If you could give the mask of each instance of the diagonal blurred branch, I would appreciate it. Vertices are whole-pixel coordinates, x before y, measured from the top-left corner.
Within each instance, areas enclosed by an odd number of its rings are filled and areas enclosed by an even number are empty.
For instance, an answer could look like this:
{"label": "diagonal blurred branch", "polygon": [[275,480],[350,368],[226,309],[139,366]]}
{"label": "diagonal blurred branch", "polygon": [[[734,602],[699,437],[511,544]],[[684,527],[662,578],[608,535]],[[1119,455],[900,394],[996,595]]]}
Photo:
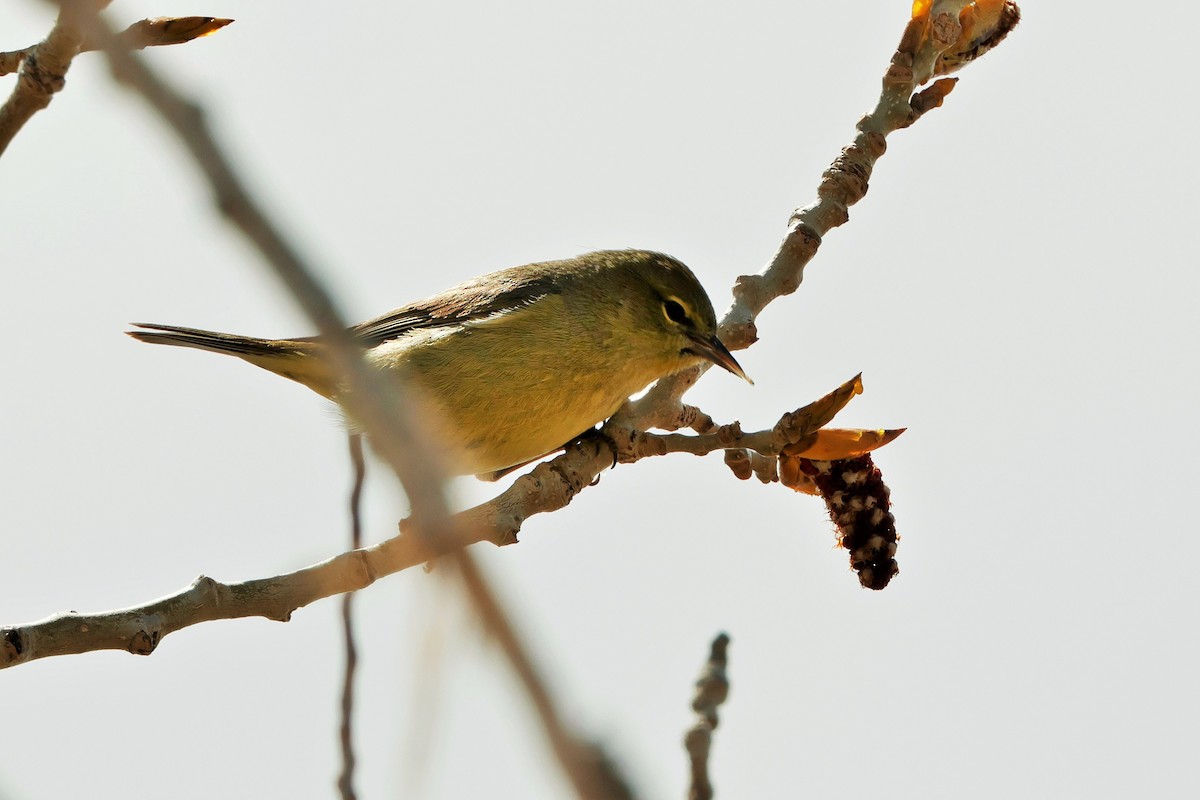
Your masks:
{"label": "diagonal blurred branch", "polygon": [[[207,128],[202,111],[152,71],[122,45],[98,14],[92,13],[83,20],[88,39],[104,46],[115,80],[139,93],[178,135],[208,179],[222,213],[252,241],[328,343],[331,358],[349,386],[348,409],[369,434],[374,448],[398,477],[411,501],[415,529],[426,546],[462,536],[460,519],[450,516],[442,488],[444,471],[436,458],[437,448],[406,411],[403,386],[367,366],[329,296],[295,248],[282,235],[276,225],[254,201]],[[624,784],[593,747],[571,733],[495,594],[465,551],[457,550],[450,554],[470,599],[491,637],[498,642],[538,712],[546,736],[580,798],[614,797],[615,788]]]}

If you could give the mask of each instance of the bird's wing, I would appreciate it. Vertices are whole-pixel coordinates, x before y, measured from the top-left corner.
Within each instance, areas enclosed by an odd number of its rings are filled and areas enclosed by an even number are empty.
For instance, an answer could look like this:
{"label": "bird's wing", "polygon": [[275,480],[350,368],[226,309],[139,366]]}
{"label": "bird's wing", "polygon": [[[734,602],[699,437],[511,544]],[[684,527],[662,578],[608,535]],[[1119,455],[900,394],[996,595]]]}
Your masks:
{"label": "bird's wing", "polygon": [[528,305],[545,296],[561,293],[562,289],[556,282],[555,273],[546,269],[540,264],[512,268],[473,280],[421,301],[407,305],[352,327],[349,332],[366,348],[373,347],[412,331],[478,320]]}

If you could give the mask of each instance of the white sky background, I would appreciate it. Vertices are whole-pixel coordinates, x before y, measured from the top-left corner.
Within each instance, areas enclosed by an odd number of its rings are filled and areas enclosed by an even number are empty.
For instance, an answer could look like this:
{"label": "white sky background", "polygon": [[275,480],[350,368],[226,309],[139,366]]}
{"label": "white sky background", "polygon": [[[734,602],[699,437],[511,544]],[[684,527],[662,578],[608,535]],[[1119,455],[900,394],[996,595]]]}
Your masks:
{"label": "white sky background", "polygon": [[[800,290],[760,318],[761,343],[738,356],[757,386],[712,371],[689,397],[718,418],[761,428],[862,370],[866,387],[838,423],[910,429],[876,458],[893,492],[902,574],[881,594],[860,589],[818,500],[733,478],[718,459],[680,456],[616,468],[562,512],[530,519],[516,548],[477,547],[576,725],[606,742],[648,799],[684,796],[690,688],[715,632],[730,632],[732,692],[717,733],[712,769],[719,797],[1194,797],[1197,705],[1194,451],[1197,445],[1196,108],[1193,47],[1200,11],[1191,3],[1126,6],[1030,1],[1011,40],[967,70],[945,106],[894,137],[850,223],[828,235]],[[659,248],[691,264],[723,310],[734,276],[761,268],[876,94],[909,3],[474,2],[337,4],[117,0],[115,20],[206,12],[238,19],[215,37],[146,55],[202,100],[237,161],[360,320],[494,268],[614,246]],[[129,321],[165,322],[269,336],[311,332],[244,243],[219,221],[182,150],[91,54],[76,61],[64,92],[23,130],[0,162],[0,325],[6,370],[0,408],[0,625],[137,604],[177,590],[201,573],[231,581],[289,571],[339,552],[347,536],[348,465],[341,431],[319,397],[232,359],[138,344],[121,334]],[[109,652],[38,661],[0,674],[0,797],[333,797],[341,662],[336,600],[302,609],[288,625],[256,620],[210,623],[171,635],[150,659]],[[561,798],[567,791],[507,671],[436,578],[413,569],[358,595],[360,796]],[[32,2],[4,4],[0,50],[27,45],[50,30],[49,13]],[[368,493],[369,539],[389,537],[405,506],[377,468]],[[462,503],[483,501],[498,489],[466,480],[455,488]]]}

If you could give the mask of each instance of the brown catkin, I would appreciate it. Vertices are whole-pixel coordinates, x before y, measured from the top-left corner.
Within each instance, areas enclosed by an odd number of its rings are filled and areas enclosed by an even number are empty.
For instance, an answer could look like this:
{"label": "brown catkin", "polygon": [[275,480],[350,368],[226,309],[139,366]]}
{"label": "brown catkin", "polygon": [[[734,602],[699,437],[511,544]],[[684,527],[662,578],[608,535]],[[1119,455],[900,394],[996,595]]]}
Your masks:
{"label": "brown catkin", "polygon": [[849,551],[851,567],[857,572],[861,585],[874,590],[882,590],[899,571],[895,558],[897,537],[894,518],[890,511],[890,493],[870,455],[866,454],[855,458],[835,461],[820,461],[802,460],[801,470],[812,478],[825,501],[831,518],[838,530],[839,545]]}

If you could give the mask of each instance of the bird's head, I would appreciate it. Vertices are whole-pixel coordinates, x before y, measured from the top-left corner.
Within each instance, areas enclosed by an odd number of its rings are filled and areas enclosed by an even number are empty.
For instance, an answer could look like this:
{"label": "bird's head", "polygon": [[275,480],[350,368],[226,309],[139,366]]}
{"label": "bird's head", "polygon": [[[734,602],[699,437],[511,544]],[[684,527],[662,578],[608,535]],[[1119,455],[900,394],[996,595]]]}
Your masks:
{"label": "bird's head", "polygon": [[644,251],[619,251],[628,264],[630,280],[637,283],[637,289],[629,299],[637,328],[674,356],[680,358],[680,370],[706,360],[752,383],[739,364],[717,335],[717,319],[711,302],[705,290],[691,270],[678,260],[663,254]]}

